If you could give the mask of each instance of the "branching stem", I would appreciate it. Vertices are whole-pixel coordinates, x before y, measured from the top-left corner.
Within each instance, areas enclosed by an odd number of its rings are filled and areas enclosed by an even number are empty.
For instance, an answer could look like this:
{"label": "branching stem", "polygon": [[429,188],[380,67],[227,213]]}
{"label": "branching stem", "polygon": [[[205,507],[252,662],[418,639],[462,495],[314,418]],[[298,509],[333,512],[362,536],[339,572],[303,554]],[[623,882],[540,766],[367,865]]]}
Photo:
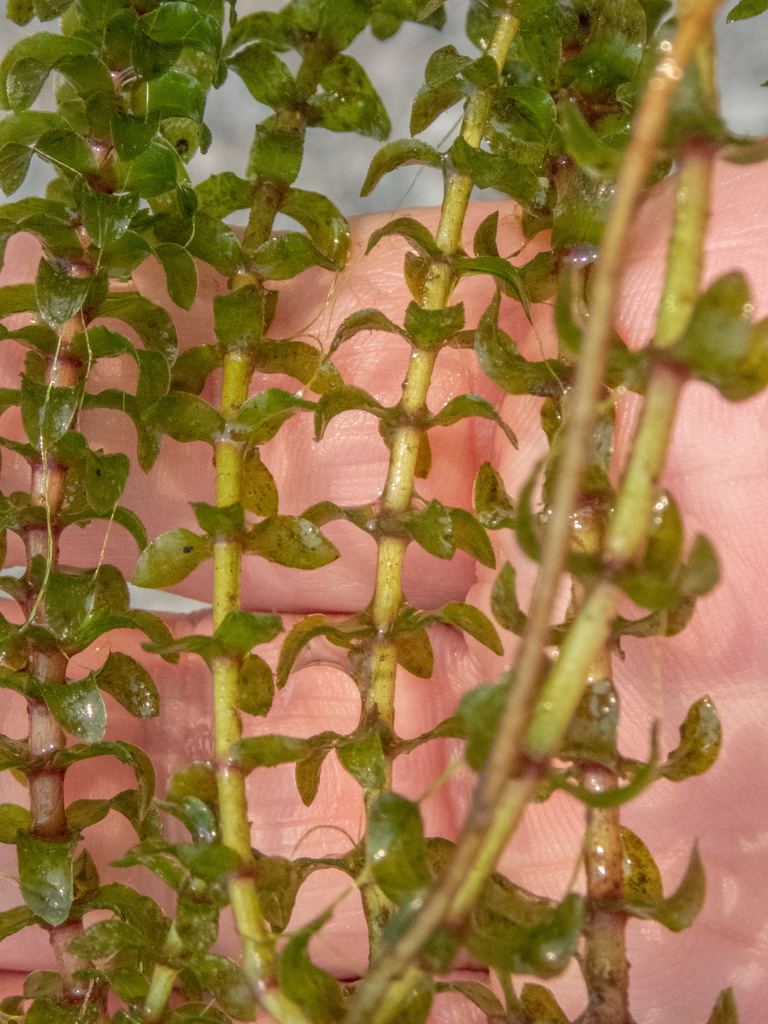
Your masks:
{"label": "branching stem", "polygon": [[[701,0],[680,10],[678,33],[668,53],[659,63],[641,101],[602,242],[601,255],[594,275],[590,316],[583,341],[563,452],[554,492],[547,541],[530,608],[527,629],[518,655],[516,677],[485,771],[476,788],[471,809],[450,864],[430,894],[415,922],[361,984],[347,1024],[362,1024],[380,1002],[391,980],[403,972],[441,921],[459,925],[476,898],[483,881],[507,843],[551,755],[556,751],[582,692],[591,665],[603,650],[614,612],[614,587],[609,581],[597,584],[569,633],[542,693],[540,668],[549,633],[552,610],[571,537],[571,519],[592,434],[597,402],[604,374],[607,348],[619,295],[627,234],[645,181],[665,126],[671,97],[683,69],[702,39],[707,39],[720,0]],[[635,505],[632,519],[646,526],[650,504]],[[703,245],[703,235],[697,239],[697,254]],[[535,718],[528,732],[533,708]]]}
{"label": "branching stem", "polygon": [[[364,694],[364,714],[374,712],[389,728],[394,728],[397,651],[394,642],[388,637],[402,605],[402,568],[407,541],[401,537],[389,536],[381,539],[378,549],[377,574],[371,614],[380,639],[373,645],[369,686]],[[387,478],[381,502],[382,513],[405,514],[411,505],[417,460],[422,431],[407,425],[399,428],[393,436]],[[463,226],[473,185],[469,176],[453,170],[446,184],[436,238],[437,246],[447,258],[461,248]],[[400,406],[404,414],[412,416],[424,412],[437,352],[412,350]],[[429,269],[424,290],[423,307],[436,311],[447,306],[456,281],[448,261],[435,260]],[[492,99],[492,90],[478,89],[468,101],[460,132],[470,146],[477,148],[481,142]],[[372,947],[380,932],[391,908],[371,884],[361,890]],[[519,21],[506,10],[501,14],[488,52],[495,60],[501,72]],[[374,803],[381,790],[367,790],[364,794],[366,813]],[[389,762],[385,788],[391,788],[391,766]]]}

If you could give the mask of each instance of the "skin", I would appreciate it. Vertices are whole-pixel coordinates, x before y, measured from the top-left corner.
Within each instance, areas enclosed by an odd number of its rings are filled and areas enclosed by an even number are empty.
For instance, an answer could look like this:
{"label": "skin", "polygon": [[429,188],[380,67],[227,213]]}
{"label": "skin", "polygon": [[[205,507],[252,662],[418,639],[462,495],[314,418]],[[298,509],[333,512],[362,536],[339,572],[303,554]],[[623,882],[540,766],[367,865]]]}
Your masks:
{"label": "skin", "polygon": [[[631,922],[628,929],[633,1015],[639,1023],[666,1020],[689,1024],[706,1021],[719,990],[733,984],[743,1024],[759,1024],[768,996],[767,916],[768,832],[764,802],[768,779],[764,713],[768,572],[768,473],[764,472],[768,398],[764,395],[734,406],[704,385],[688,384],[684,395],[664,480],[683,512],[688,545],[698,532],[707,532],[720,556],[722,583],[698,607],[686,632],[670,640],[624,641],[625,659],[614,666],[622,702],[621,749],[628,756],[646,757],[652,720],[660,721],[662,752],[673,750],[688,705],[707,692],[716,702],[726,738],[719,761],[707,775],[679,784],[660,780],[623,811],[623,821],[645,839],[659,864],[667,895],[677,887],[696,837],[708,872],[708,902],[692,929],[675,937],[654,923]],[[417,488],[423,497],[469,507],[475,470],[487,458],[502,472],[509,493],[516,496],[545,444],[538,422],[539,400],[505,396],[479,372],[472,354],[448,350],[440,355],[428,405],[435,412],[455,393],[477,392],[495,403],[520,439],[516,452],[491,423],[471,420],[432,432],[433,469]],[[351,506],[376,499],[384,479],[387,454],[371,417],[349,412],[334,421],[320,445],[313,443],[310,418],[296,416],[262,452],[280,488],[281,512],[297,514],[320,498]],[[142,654],[137,635],[104,636],[69,665],[72,679],[100,665],[113,646],[143,659],[159,684],[164,708],[159,720],[136,722],[110,701],[108,737],[126,739],[147,749],[155,763],[161,795],[169,774],[186,761],[210,757],[212,726],[206,667],[191,655],[174,667]],[[285,285],[273,337],[288,337],[306,329],[327,343],[339,321],[355,309],[373,305],[400,323],[409,297],[402,280],[403,241],[387,238],[364,260],[365,240],[389,215],[357,219],[350,268],[337,280],[318,270]],[[265,853],[297,856],[342,853],[349,841],[332,828],[310,829],[332,822],[356,838],[361,828],[360,789],[329,756],[316,802],[306,809],[297,797],[291,765],[255,771],[248,780],[254,846]],[[286,630],[306,612],[353,614],[370,599],[375,545],[352,526],[331,524],[324,530],[343,552],[337,563],[303,576],[252,558],[243,567],[243,607],[282,613]],[[760,232],[768,223],[767,171],[721,165],[717,171],[704,283],[737,268],[747,274],[758,318],[768,314],[768,274]],[[326,728],[352,731],[360,702],[335,648],[315,643],[265,719],[246,719],[246,735],[280,732],[306,737]],[[396,724],[402,736],[416,735],[446,717],[469,686],[494,679],[515,650],[516,639],[505,633],[506,658],[499,658],[449,627],[434,628],[435,676],[429,683],[401,673]],[[546,895],[562,899],[577,864],[583,825],[583,808],[561,793],[543,805],[530,808],[500,867],[516,882]],[[149,478],[134,467],[123,503],[139,511],[151,537],[174,526],[197,527],[188,501],[213,499],[211,455],[201,443],[182,449],[169,439]],[[638,218],[628,261],[619,330],[630,345],[641,345],[652,333],[671,208],[671,191],[665,183],[647,200]],[[427,608],[465,599],[488,611],[494,573],[457,554],[450,567],[412,546],[407,555],[404,589],[413,604]],[[408,357],[407,345],[392,335],[363,334],[341,347],[335,360],[346,381],[364,386],[385,403],[396,401]],[[355,977],[364,965],[364,924],[355,893],[348,893],[312,949],[316,962],[344,978]],[[213,341],[210,297],[223,286],[202,269],[200,297],[189,314],[170,306],[159,283],[157,268],[145,265],[135,274],[138,289],[172,310],[183,346]],[[117,527],[108,534],[94,526],[64,534],[62,563],[89,566],[102,557],[131,575],[137,554],[133,541]],[[149,891],[169,909],[168,893],[141,869],[120,870],[107,866],[134,840],[128,824],[113,814],[87,836],[105,882],[114,878]],[[454,836],[468,806],[472,777],[464,768],[422,804],[427,834]],[[52,965],[45,934],[30,928],[4,943],[0,993],[19,992],[25,971]],[[440,741],[395,762],[395,787],[411,799],[419,797],[462,745]],[[503,324],[529,359],[554,354],[550,308],[536,306],[532,329],[513,302],[503,303]],[[103,760],[95,778],[79,765],[67,775],[67,798],[107,796],[132,784],[128,772]],[[303,923],[349,885],[343,876],[330,871],[313,874],[300,893],[291,925]],[[134,430],[120,416],[103,413],[83,419],[95,447],[131,451]],[[11,244],[0,284],[32,280],[38,256],[34,241],[18,237]],[[494,534],[498,570],[506,559],[518,567],[520,602],[526,602],[534,576],[510,533]],[[488,280],[461,284],[453,301],[465,301],[467,326],[473,326],[493,293]],[[439,996],[429,1020],[435,1024],[484,1019],[458,996]],[[131,365],[114,359],[95,366],[89,389],[133,385]],[[575,966],[551,985],[570,1017],[583,1008],[583,986]],[[19,904],[14,849],[0,850],[0,910]],[[616,475],[628,447],[638,402],[632,395],[619,402]],[[3,697],[4,731],[15,737],[27,733],[23,701],[7,691]],[[510,253],[523,244],[513,204],[502,203],[500,251]],[[3,493],[26,487],[26,467],[3,453]],[[176,635],[210,630],[208,613],[168,616]],[[205,600],[212,579],[206,565],[175,589]],[[22,362],[14,345],[4,348],[0,384],[13,387]],[[24,803],[22,789],[7,773],[0,777],[0,800]],[[493,206],[483,203],[470,207],[464,244]],[[219,948],[236,956],[237,943],[226,914]],[[255,376],[253,387],[295,387],[295,381]],[[1,433],[21,437],[17,412],[7,412]],[[428,208],[413,213],[434,230],[439,212]],[[258,650],[274,666],[279,642]],[[7,565],[23,563],[19,544],[11,547]],[[13,604],[5,601],[2,614],[19,619]],[[522,262],[538,250],[534,242],[519,256]],[[215,402],[215,380],[205,396]]]}

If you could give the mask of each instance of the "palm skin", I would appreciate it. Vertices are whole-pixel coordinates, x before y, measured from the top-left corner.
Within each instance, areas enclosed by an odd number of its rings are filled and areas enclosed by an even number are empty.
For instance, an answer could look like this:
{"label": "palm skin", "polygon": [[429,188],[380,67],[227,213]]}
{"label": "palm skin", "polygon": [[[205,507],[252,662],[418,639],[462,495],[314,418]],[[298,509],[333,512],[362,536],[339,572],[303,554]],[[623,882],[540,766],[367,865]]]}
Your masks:
{"label": "palm skin", "polygon": [[[688,384],[684,395],[664,480],[683,512],[688,545],[699,531],[711,538],[720,558],[722,582],[699,606],[689,628],[673,639],[623,642],[626,658],[614,665],[622,704],[621,749],[627,756],[646,756],[652,720],[660,720],[663,752],[673,749],[688,705],[707,692],[716,703],[726,736],[720,759],[707,775],[678,784],[660,780],[626,808],[622,819],[647,842],[660,866],[667,894],[676,886],[697,836],[708,874],[708,902],[691,930],[674,937],[653,923],[630,922],[628,934],[633,1016],[640,1023],[704,1024],[719,990],[733,984],[743,1024],[760,1024],[768,994],[768,841],[765,685],[768,554],[766,449],[768,400],[764,395],[734,406],[704,385]],[[474,473],[487,458],[503,473],[509,494],[516,495],[545,446],[536,399],[505,396],[478,371],[473,354],[447,349],[439,360],[428,403],[433,412],[459,392],[479,393],[495,403],[520,439],[517,452],[493,425],[475,419],[432,431],[433,472],[418,487],[421,496],[469,508]],[[385,479],[387,453],[371,416],[348,412],[333,422],[321,444],[313,442],[310,417],[294,417],[262,452],[278,483],[281,512],[297,514],[319,499],[350,506],[375,500]],[[100,665],[112,646],[143,658],[159,684],[164,704],[160,720],[137,722],[111,704],[109,734],[143,746],[154,759],[161,794],[168,774],[187,761],[212,756],[212,725],[207,668],[191,654],[174,668],[143,654],[134,635],[104,636],[69,666],[72,678]],[[291,765],[257,770],[248,778],[253,845],[266,854],[322,855],[344,851],[349,842],[329,822],[357,837],[362,824],[358,785],[329,756],[316,802],[306,809],[297,796]],[[363,259],[366,239],[388,216],[357,219],[350,267],[335,284],[320,270],[285,284],[273,335],[284,338],[307,328],[327,342],[339,321],[355,309],[374,305],[399,323],[409,297],[402,279],[403,243],[387,239]],[[343,553],[337,563],[301,576],[254,558],[245,559],[242,605],[249,610],[281,612],[286,630],[306,612],[353,614],[370,599],[375,561],[374,542],[349,525],[330,524],[324,530]],[[768,312],[768,275],[760,240],[768,221],[766,171],[719,166],[704,283],[732,270],[743,270],[753,290],[756,318]],[[268,718],[245,721],[246,735],[274,732],[308,737],[326,728],[350,732],[358,722],[359,697],[334,648],[316,645],[279,695]],[[429,682],[400,673],[396,725],[401,736],[417,735],[450,714],[466,688],[495,678],[514,651],[517,638],[505,633],[506,658],[499,658],[449,627],[435,627],[435,675]],[[577,861],[583,828],[583,808],[562,794],[528,811],[500,866],[514,881],[544,895],[563,897]],[[151,537],[177,526],[197,527],[189,501],[211,501],[214,492],[210,450],[200,443],[182,448],[169,439],[148,479],[134,467],[123,503],[139,511]],[[671,189],[663,184],[647,201],[638,219],[626,276],[619,330],[630,345],[641,345],[652,333],[671,209]],[[407,554],[404,589],[412,604],[429,609],[450,600],[468,600],[487,611],[495,573],[458,554],[449,566],[412,545]],[[342,347],[334,358],[346,382],[359,384],[388,405],[396,402],[408,357],[408,345],[391,335],[362,334]],[[312,951],[317,963],[342,977],[354,978],[365,965],[365,928],[356,893],[347,894]],[[61,562],[93,566],[101,554],[130,577],[137,551],[125,534],[91,528],[64,533]],[[102,869],[102,881],[115,877],[167,899],[142,869],[118,870],[107,867],[133,840],[128,824],[112,815],[89,832],[89,848]],[[462,770],[421,805],[428,835],[455,836],[468,804],[472,778]],[[440,740],[395,763],[395,789],[417,799],[460,748]],[[19,991],[21,973],[51,964],[44,933],[31,928],[3,944],[1,993]],[[503,305],[503,325],[530,359],[553,354],[551,309],[536,306],[531,329],[517,305]],[[189,314],[173,310],[182,345],[209,343],[213,337],[210,298],[223,286],[203,270],[200,297]],[[103,761],[95,774],[78,765],[67,776],[67,797],[107,796],[131,784],[126,772]],[[300,892],[292,924],[302,923],[349,885],[337,871],[315,873]],[[93,446],[130,451],[134,430],[114,414],[90,414],[85,427]],[[32,279],[39,254],[28,238],[13,241],[0,284]],[[463,281],[452,300],[465,302],[467,326],[474,326],[493,292],[488,280]],[[511,533],[494,534],[498,565],[511,560],[519,569],[521,599],[528,595],[533,575]],[[439,996],[429,1019],[436,1024],[483,1019],[458,996]],[[583,987],[575,965],[552,986],[570,1017],[583,1006]],[[628,447],[637,400],[628,396],[619,405],[616,472]],[[123,385],[130,368],[115,359],[97,365],[88,389]],[[499,247],[503,253],[519,249],[522,234],[512,204],[502,208]],[[6,690],[3,731],[14,737],[27,733],[23,701]],[[13,847],[4,848],[1,908],[19,904]],[[27,467],[4,453],[3,493],[26,487]],[[210,592],[211,572],[203,566],[175,590],[204,600]],[[210,630],[209,615],[168,617],[176,635]],[[135,276],[139,290],[168,306],[153,270],[142,267]],[[3,386],[15,386],[21,359],[9,344],[0,370]],[[476,203],[467,218],[466,242],[492,207]],[[4,772],[0,800],[25,802],[19,786]],[[225,917],[221,948],[236,955],[236,941]],[[252,386],[295,386],[295,381],[257,377]],[[9,411],[1,433],[15,437],[22,428]],[[433,230],[438,210],[414,211]],[[279,641],[258,652],[276,663]],[[21,547],[10,550],[8,564],[22,564]],[[2,613],[18,617],[8,601]],[[205,396],[215,402],[215,381]]]}

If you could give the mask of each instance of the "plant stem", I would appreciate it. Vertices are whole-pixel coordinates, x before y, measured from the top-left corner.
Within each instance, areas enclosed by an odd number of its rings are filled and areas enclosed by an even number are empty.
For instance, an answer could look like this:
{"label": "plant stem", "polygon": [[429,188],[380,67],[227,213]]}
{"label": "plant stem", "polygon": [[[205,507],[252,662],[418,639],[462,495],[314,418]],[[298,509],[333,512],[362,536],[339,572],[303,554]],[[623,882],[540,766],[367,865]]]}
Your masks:
{"label": "plant stem", "polygon": [[[29,528],[25,534],[27,564],[30,568],[34,559],[42,559],[45,565],[45,575],[40,592],[30,593],[26,610],[29,625],[46,627],[48,623],[44,591],[46,575],[58,567],[59,547],[59,530],[57,522],[62,503],[65,470],[52,459],[40,437],[41,460],[32,467],[30,489],[31,505],[46,509],[46,523],[42,526]],[[68,834],[64,794],[65,769],[46,766],[27,774],[30,808],[30,831],[37,838],[50,841],[65,840]],[[28,755],[30,760],[49,764],[56,752],[66,746],[65,734],[42,700],[28,699]],[[65,997],[73,1002],[81,1002],[87,993],[83,983],[72,978],[75,972],[90,965],[69,953],[67,948],[74,935],[82,930],[81,922],[68,921],[49,930],[49,937],[62,980]],[[78,314],[62,327],[56,352],[47,359],[45,382],[47,387],[72,387],[77,383],[78,365],[68,357],[68,346],[74,335],[83,329],[82,316]],[[66,685],[67,659],[61,651],[54,651],[29,642],[29,670],[35,679],[44,684]]]}
{"label": "plant stem", "polygon": [[[593,287],[593,302],[583,343],[574,392],[574,400],[553,499],[553,512],[524,636],[518,656],[516,676],[485,771],[476,788],[472,806],[452,860],[427,899],[416,920],[360,986],[346,1024],[363,1024],[380,1002],[391,980],[401,974],[441,922],[460,924],[515,829],[539,779],[560,742],[583,688],[590,666],[605,645],[614,608],[613,585],[598,583],[568,635],[540,700],[540,667],[550,628],[552,610],[570,540],[571,517],[592,432],[595,408],[603,378],[607,346],[620,288],[625,241],[641,191],[665,126],[671,97],[682,70],[703,37],[707,37],[720,0],[703,0],[680,11],[678,32],[668,56],[659,63],[641,101],[628,151],[617,183],[616,196],[608,218]],[[546,745],[533,733],[523,744],[533,710],[558,719],[558,726],[550,729]],[[555,674],[573,695],[560,706],[562,693],[549,684]],[[650,505],[636,509],[636,515],[646,524]],[[561,669],[567,658],[574,676],[569,679]]]}
{"label": "plant stem", "polygon": [[[306,1024],[306,1019],[300,1009],[280,992],[273,937],[261,912],[254,877],[256,868],[252,853],[245,779],[242,769],[231,757],[230,749],[243,735],[239,701],[240,662],[236,657],[220,656],[212,661],[215,719],[216,771],[223,843],[240,855],[240,872],[229,884],[231,906],[244,951],[243,967],[263,1007],[282,1024]],[[242,544],[239,539],[216,539],[213,548],[214,567],[213,626],[215,630],[229,613],[240,609],[239,587]],[[215,446],[214,456],[217,486],[217,506],[223,507],[241,502],[242,492],[242,448],[238,442],[224,436]],[[225,354],[221,410],[225,419],[230,420],[247,398],[252,371],[251,361],[244,352],[230,351]]]}
{"label": "plant stem", "polygon": [[[363,715],[373,715],[394,730],[397,651],[395,643],[388,637],[402,606],[402,568],[407,541],[398,535],[381,538],[378,546],[376,582],[372,604],[372,619],[379,635],[371,655],[370,680],[363,694]],[[396,430],[392,441],[387,478],[381,501],[381,514],[395,516],[407,512],[411,506],[418,452],[423,431],[406,424]],[[463,225],[473,185],[469,177],[454,170],[447,180],[436,237],[437,246],[445,256],[452,256],[461,246]],[[399,407],[406,416],[415,417],[424,412],[437,352],[413,349]],[[423,307],[435,311],[447,307],[456,280],[448,261],[436,260],[430,266],[424,288]],[[479,88],[468,101],[462,123],[461,135],[475,149],[480,145],[492,100],[492,90]],[[362,886],[361,892],[372,949],[392,907],[373,884]],[[495,59],[500,73],[519,21],[507,10],[501,14],[488,53]],[[366,815],[382,790],[367,789],[364,793]],[[384,789],[391,789],[391,762],[388,762]]]}
{"label": "plant stem", "polygon": [[[583,932],[585,944],[581,965],[587,987],[589,1000],[587,1008],[577,1024],[633,1024],[629,1012],[629,966],[626,956],[625,942],[626,914],[603,909],[604,901],[621,901],[623,897],[623,854],[620,825],[620,808],[587,808],[584,844],[584,859],[586,878],[586,917]],[[584,766],[584,785],[596,793],[617,786],[618,778],[613,771],[598,765]]]}

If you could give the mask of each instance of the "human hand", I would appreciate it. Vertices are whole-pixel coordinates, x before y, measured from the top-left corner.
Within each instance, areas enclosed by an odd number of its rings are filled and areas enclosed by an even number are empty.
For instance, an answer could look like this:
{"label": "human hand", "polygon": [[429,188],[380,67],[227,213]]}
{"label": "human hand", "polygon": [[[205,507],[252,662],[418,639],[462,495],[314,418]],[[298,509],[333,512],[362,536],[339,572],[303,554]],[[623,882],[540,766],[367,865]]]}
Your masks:
{"label": "human hand", "polygon": [[[667,893],[675,888],[697,836],[708,873],[708,902],[695,925],[676,937],[652,923],[630,922],[628,933],[633,1015],[637,1021],[704,1022],[720,988],[733,984],[744,1024],[758,1024],[768,993],[768,948],[765,935],[768,832],[763,796],[768,780],[761,670],[766,653],[767,529],[764,525],[766,396],[733,406],[702,384],[687,385],[664,481],[684,513],[688,542],[699,530],[710,536],[720,557],[722,581],[678,638],[623,643],[627,659],[615,665],[622,706],[622,753],[644,758],[652,719],[660,719],[662,750],[671,750],[688,705],[707,692],[717,705],[726,735],[722,755],[710,773],[681,785],[660,780],[624,809],[622,819],[647,842],[661,868]],[[545,447],[535,398],[506,398],[478,372],[472,353],[443,351],[428,404],[433,411],[458,392],[480,393],[498,405],[520,439],[519,453],[484,420],[432,431],[433,467],[419,493],[466,508],[478,465],[493,460],[514,497]],[[312,441],[309,418],[294,417],[264,450],[264,458],[278,481],[282,512],[297,514],[321,498],[352,506],[378,497],[388,456],[373,421],[361,413],[347,413],[335,420],[321,445]],[[142,654],[134,635],[105,636],[70,664],[71,678],[101,665],[112,644],[143,659],[161,687],[161,719],[139,723],[111,705],[109,733],[147,749],[162,780],[185,761],[212,757],[212,727],[207,668],[191,655],[174,668]],[[314,827],[333,823],[357,838],[361,825],[360,790],[331,757],[327,760],[317,799],[306,809],[297,797],[291,765],[255,771],[248,779],[254,847],[267,854],[324,856],[347,848],[339,831]],[[285,285],[274,335],[282,338],[308,327],[326,341],[339,321],[358,307],[375,306],[400,323],[408,297],[402,279],[402,243],[387,239],[362,261],[366,238],[387,216],[358,219],[351,266],[328,295],[329,275],[311,271]],[[303,576],[250,557],[243,567],[243,606],[254,611],[280,611],[287,629],[305,612],[352,614],[369,602],[373,578],[375,545],[349,525],[331,524],[323,529],[343,553],[336,563]],[[758,317],[768,312],[768,280],[759,240],[768,220],[764,170],[725,167],[718,169],[705,284],[729,270],[744,270],[751,284]],[[495,678],[514,650],[516,639],[506,634],[503,660],[448,627],[434,627],[435,677],[428,682],[400,673],[396,727],[402,736],[416,735],[448,716],[470,685]],[[582,807],[561,793],[529,811],[499,867],[515,882],[544,895],[562,898],[577,862],[583,829]],[[329,727],[344,732],[356,726],[360,700],[353,683],[334,660],[334,649],[315,649],[322,664],[307,664],[294,674],[266,719],[247,719],[247,735],[276,732],[306,737]],[[172,527],[196,525],[189,501],[212,501],[213,475],[207,445],[184,446],[169,441],[149,478],[134,470],[123,502],[139,512],[151,537]],[[652,333],[671,207],[667,185],[648,200],[638,220],[619,330],[630,344],[642,344]],[[413,545],[407,553],[404,589],[412,603],[424,609],[464,598],[487,611],[494,574],[457,553],[449,569]],[[346,382],[360,384],[384,402],[396,402],[408,355],[408,346],[389,335],[359,335],[334,357]],[[337,906],[332,923],[312,947],[316,962],[344,978],[355,977],[365,965],[365,928],[355,891]],[[100,556],[131,574],[136,555],[132,540],[93,528],[64,533],[62,562],[92,566]],[[114,815],[88,832],[88,844],[105,881],[113,877],[147,890],[146,872],[106,867],[133,841],[128,825]],[[455,835],[468,805],[471,777],[461,773],[422,803],[427,835]],[[458,747],[439,740],[395,762],[395,788],[412,799],[420,796]],[[504,326],[530,358],[553,354],[551,310],[537,306],[532,330],[516,305],[506,305]],[[183,345],[209,342],[213,335],[210,297],[221,285],[204,272],[200,298],[190,313],[174,312]],[[338,872],[314,873],[300,892],[292,924],[304,922],[350,885]],[[3,944],[3,967],[26,971],[50,963],[45,934],[30,928]],[[68,798],[109,795],[129,784],[121,769],[100,767],[96,778],[80,764],[67,775]],[[85,431],[108,450],[131,450],[133,430],[111,414],[89,414]],[[13,241],[0,284],[32,279],[38,255],[27,239]],[[582,1009],[583,988],[575,966],[551,985],[569,1016]],[[490,298],[491,285],[474,279],[456,289],[473,326]],[[511,534],[494,534],[499,566],[506,559],[519,566],[522,598],[533,577]],[[473,1020],[473,1010],[457,996],[439,996],[430,1019],[436,1023]],[[130,369],[115,359],[97,364],[89,388],[120,386]],[[22,699],[5,691],[5,732],[26,735]],[[502,208],[500,248],[511,252],[522,243],[513,207]],[[3,492],[26,488],[26,468],[4,453]],[[617,469],[628,443],[635,398],[626,397],[619,420]],[[170,618],[176,635],[211,629],[207,613]],[[211,580],[202,566],[177,591],[205,600]],[[166,305],[153,270],[143,266],[136,275],[138,289]],[[3,386],[14,386],[21,365],[9,348],[1,372]],[[17,887],[7,875],[0,893],[3,909],[20,903]],[[18,785],[4,772],[0,797],[24,803]],[[467,238],[491,209],[476,203],[467,217]],[[10,411],[1,430],[9,437],[21,432]],[[222,936],[222,948],[236,956],[237,942],[231,932]],[[1,866],[11,877],[16,870],[12,847]],[[434,229],[437,210],[415,214]],[[8,564],[22,564],[20,550],[11,550]],[[278,643],[263,655],[275,663]]]}

